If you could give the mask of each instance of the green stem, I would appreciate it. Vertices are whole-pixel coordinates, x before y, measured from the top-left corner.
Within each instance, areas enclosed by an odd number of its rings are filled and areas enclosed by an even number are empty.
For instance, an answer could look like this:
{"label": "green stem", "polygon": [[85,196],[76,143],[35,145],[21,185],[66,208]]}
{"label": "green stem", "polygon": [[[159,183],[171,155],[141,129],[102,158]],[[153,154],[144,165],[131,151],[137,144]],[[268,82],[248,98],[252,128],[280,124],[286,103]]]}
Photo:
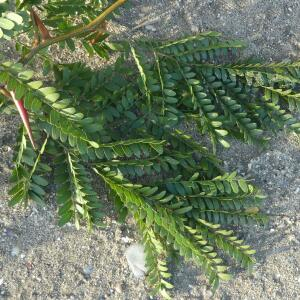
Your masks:
{"label": "green stem", "polygon": [[53,44],[81,35],[85,35],[91,32],[99,25],[114,11],[120,6],[124,4],[127,0],[117,0],[115,3],[110,6],[105,10],[96,18],[88,24],[72,31],[68,33],[55,37],[49,39],[41,43],[36,47],[31,50],[25,57],[20,60],[21,63],[25,65],[25,64],[29,63],[32,58],[40,51],[45,48]]}
{"label": "green stem", "polygon": [[42,146],[38,153],[38,155],[33,166],[29,175],[28,181],[29,183],[29,181],[32,177],[40,160],[41,157],[45,150],[46,144],[47,146],[48,138],[48,134],[47,137],[46,137]]}

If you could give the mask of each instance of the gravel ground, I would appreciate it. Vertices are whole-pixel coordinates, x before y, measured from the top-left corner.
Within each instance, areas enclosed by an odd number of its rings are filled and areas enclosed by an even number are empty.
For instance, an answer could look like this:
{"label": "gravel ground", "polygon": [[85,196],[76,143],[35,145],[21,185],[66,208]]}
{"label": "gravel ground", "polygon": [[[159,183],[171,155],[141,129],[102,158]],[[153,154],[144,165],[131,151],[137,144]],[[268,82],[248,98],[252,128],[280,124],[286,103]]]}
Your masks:
{"label": "gravel ground", "polygon": [[[126,248],[137,240],[134,224],[120,225],[115,222],[111,206],[107,202],[108,228],[103,230],[96,230],[90,234],[83,229],[78,231],[71,225],[59,229],[56,224],[55,209],[51,204],[44,209],[32,206],[25,210],[18,208],[7,208],[8,177],[10,172],[16,122],[14,118],[0,116],[0,123],[0,299],[148,299],[147,290],[142,280],[135,279],[129,269],[124,254]],[[265,203],[265,211],[274,215],[266,227],[253,227],[248,229],[246,238],[257,251],[257,263],[253,273],[249,274],[241,270],[234,270],[235,279],[221,286],[217,293],[213,296],[200,270],[189,264],[182,264],[174,269],[174,281],[176,288],[173,293],[174,299],[292,299],[300,299],[300,140],[298,136],[281,134],[272,140],[267,150],[234,142],[229,150],[222,151],[221,155],[225,160],[225,166],[230,170],[237,169],[241,174],[249,176],[264,190],[268,197]],[[142,35],[164,38],[168,38],[198,31],[213,30],[223,32],[225,36],[244,39],[249,45],[246,55],[272,60],[290,58],[295,59],[300,57],[300,0],[261,0],[205,0],[141,0],[132,2],[134,8],[123,12],[122,16],[113,26],[117,34],[130,36],[134,38]],[[6,53],[10,54],[11,50],[6,48]]]}

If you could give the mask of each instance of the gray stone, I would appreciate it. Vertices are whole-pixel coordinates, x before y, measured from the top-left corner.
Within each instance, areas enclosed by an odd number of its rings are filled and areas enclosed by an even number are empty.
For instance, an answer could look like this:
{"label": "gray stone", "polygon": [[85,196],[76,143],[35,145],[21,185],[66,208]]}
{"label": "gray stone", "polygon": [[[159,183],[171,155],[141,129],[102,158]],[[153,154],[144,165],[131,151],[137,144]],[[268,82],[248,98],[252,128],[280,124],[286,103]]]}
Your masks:
{"label": "gray stone", "polygon": [[20,250],[19,247],[15,246],[11,249],[11,256],[15,257],[19,255],[20,254]]}
{"label": "gray stone", "polygon": [[146,30],[154,32],[156,31],[156,28],[152,25],[150,24],[145,26]]}

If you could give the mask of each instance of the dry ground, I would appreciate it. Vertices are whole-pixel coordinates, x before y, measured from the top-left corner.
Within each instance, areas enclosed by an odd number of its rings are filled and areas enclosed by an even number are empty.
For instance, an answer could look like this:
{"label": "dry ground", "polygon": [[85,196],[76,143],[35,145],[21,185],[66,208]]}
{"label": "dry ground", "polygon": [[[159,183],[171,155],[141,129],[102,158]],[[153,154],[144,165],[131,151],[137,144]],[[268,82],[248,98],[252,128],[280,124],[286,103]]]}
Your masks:
{"label": "dry ground", "polygon": [[[55,209],[52,205],[43,209],[32,206],[25,211],[19,208],[11,209],[7,207],[8,178],[11,166],[13,138],[16,127],[16,119],[1,116],[0,121],[0,282],[0,299],[83,299],[87,300],[104,299],[148,299],[143,281],[134,279],[128,268],[124,253],[125,249],[136,239],[133,223],[126,226],[119,225],[111,218],[107,229],[89,234],[84,230],[76,231],[73,226],[58,228],[56,224]],[[264,189],[268,196],[264,207],[268,213],[285,215],[272,217],[269,225],[263,228],[257,227],[249,228],[246,238],[257,250],[257,264],[252,275],[240,270],[235,270],[235,280],[221,286],[214,299],[242,300],[259,299],[265,300],[276,299],[300,300],[300,137],[280,135],[271,141],[268,149],[260,149],[235,142],[230,150],[221,152],[228,170],[238,169],[240,173],[252,177],[258,185]],[[300,0],[242,0],[134,0],[131,11],[123,11],[122,15],[113,26],[117,34],[135,37],[142,35],[164,38],[176,36],[198,31],[213,30],[223,32],[226,36],[245,40],[250,44],[245,56],[255,56],[270,60],[291,58],[295,59],[300,58]],[[173,293],[174,299],[210,299],[212,295],[200,270],[191,265],[182,264],[174,269],[176,288]],[[12,55],[12,50],[2,45],[6,55]],[[111,214],[111,207],[107,204],[107,210]]]}

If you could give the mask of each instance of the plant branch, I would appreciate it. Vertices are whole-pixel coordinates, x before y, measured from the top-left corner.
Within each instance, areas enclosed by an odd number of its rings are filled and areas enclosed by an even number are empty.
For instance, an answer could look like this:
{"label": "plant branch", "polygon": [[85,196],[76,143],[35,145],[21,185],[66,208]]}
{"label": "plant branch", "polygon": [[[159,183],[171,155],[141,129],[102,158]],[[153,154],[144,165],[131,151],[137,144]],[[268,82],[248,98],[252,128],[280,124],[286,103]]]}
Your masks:
{"label": "plant branch", "polygon": [[55,37],[49,39],[44,41],[30,51],[25,57],[19,61],[25,65],[25,64],[29,63],[32,58],[40,51],[45,48],[53,44],[81,35],[85,35],[91,32],[92,31],[99,25],[114,11],[120,6],[124,4],[127,0],[117,0],[117,1],[106,9],[96,18],[88,24],[79,28],[75,29],[72,31],[68,33]]}

